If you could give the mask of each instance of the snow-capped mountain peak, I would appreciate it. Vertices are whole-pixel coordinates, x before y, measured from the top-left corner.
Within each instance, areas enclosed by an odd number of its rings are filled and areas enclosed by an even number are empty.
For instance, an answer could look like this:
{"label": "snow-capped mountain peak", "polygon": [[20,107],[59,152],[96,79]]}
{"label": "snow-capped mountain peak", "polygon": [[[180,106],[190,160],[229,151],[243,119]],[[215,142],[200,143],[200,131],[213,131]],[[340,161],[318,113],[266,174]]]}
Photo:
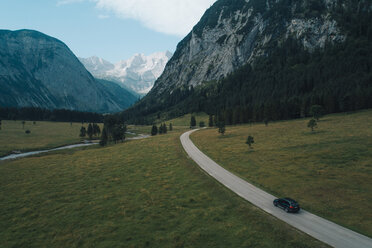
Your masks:
{"label": "snow-capped mountain peak", "polygon": [[105,74],[106,71],[114,69],[115,66],[111,63],[103,59],[96,56],[91,56],[93,57],[85,58],[79,58],[79,59],[83,64],[89,72],[90,72],[97,77],[99,77],[95,75],[100,75]]}
{"label": "snow-capped mountain peak", "polygon": [[120,85],[133,90],[141,94],[146,94],[152,88],[155,81],[162,73],[167,63],[173,54],[168,51],[164,52],[158,52],[147,56],[143,54],[135,54],[130,59],[117,62],[119,63],[114,64],[97,57],[92,57],[85,59],[80,59],[85,66],[95,77],[111,80],[116,82]]}

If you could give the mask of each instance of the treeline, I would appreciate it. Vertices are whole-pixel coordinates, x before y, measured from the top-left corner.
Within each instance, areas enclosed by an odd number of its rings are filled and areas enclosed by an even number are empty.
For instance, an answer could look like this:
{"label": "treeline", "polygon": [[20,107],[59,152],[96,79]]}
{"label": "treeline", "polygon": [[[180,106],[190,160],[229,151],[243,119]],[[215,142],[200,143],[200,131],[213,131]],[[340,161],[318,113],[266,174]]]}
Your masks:
{"label": "treeline", "polygon": [[277,48],[269,58],[262,58],[256,62],[254,66],[247,65],[218,83],[212,86],[198,89],[187,104],[194,111],[203,111],[225,117],[226,124],[246,123],[252,121],[274,120],[289,119],[310,116],[310,106],[319,105],[323,106],[325,113],[332,113],[353,111],[361,109],[372,108],[372,41],[350,39],[346,42],[338,45],[331,45],[322,51],[318,50],[311,54],[303,50],[301,45],[292,40],[288,40],[284,46]]}
{"label": "treeline", "polygon": [[372,108],[372,26],[370,22],[372,18],[372,12],[365,9],[361,4],[371,4],[365,1],[360,4],[351,5],[346,8],[334,7],[334,15],[347,37],[345,42],[339,44],[328,42],[325,47],[309,52],[297,40],[289,38],[284,42],[275,44],[269,51],[269,55],[257,59],[253,65],[247,64],[227,77],[219,81],[205,83],[197,87],[183,87],[176,89],[171,93],[166,92],[159,96],[150,93],[143,101],[123,113],[123,118],[137,124],[147,124],[151,123],[160,116],[164,118],[173,118],[189,113],[202,111],[225,120],[226,125],[261,121],[289,119],[310,116],[310,107],[314,105],[322,106],[325,114],[332,113],[353,111],[363,109]]}
{"label": "treeline", "polygon": [[43,121],[48,121],[71,122],[90,122],[103,123],[103,115],[96,113],[85,112],[75,111],[63,109],[51,110],[39,108],[32,107],[18,108],[6,108],[0,107],[0,119],[13,120]]}

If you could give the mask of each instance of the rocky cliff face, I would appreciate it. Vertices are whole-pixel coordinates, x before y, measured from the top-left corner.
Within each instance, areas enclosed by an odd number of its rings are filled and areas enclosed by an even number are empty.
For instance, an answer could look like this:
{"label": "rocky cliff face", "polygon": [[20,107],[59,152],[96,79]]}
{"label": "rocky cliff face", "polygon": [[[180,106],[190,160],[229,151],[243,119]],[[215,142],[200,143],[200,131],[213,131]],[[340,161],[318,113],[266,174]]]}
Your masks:
{"label": "rocky cliff face", "polygon": [[29,30],[11,31],[4,30],[0,32],[0,105],[20,107],[29,106],[48,108],[53,109],[58,108],[62,108],[74,110],[98,112],[116,112],[128,107],[136,98],[123,90],[123,100],[112,95],[105,85],[95,80],[65,44],[58,40],[38,32]]}
{"label": "rocky cliff face", "polygon": [[316,48],[324,47],[327,42],[338,43],[345,41],[346,34],[341,31],[336,21],[332,17],[330,10],[337,0],[288,1],[280,0],[237,0],[233,1],[225,0],[219,0],[208,10],[193,30],[178,46],[174,56],[168,64],[164,72],[157,82],[151,94],[158,95],[164,92],[171,92],[176,88],[182,86],[199,85],[206,81],[219,80],[247,63],[253,64],[256,58],[262,56],[269,56],[271,48],[280,44],[290,37],[300,41],[307,50],[312,51]]}
{"label": "rocky cliff face", "polygon": [[137,123],[151,123],[157,118],[173,118],[187,113],[203,111],[221,117],[231,124],[252,121],[261,121],[265,118],[273,120],[295,118],[308,115],[310,105],[323,105],[327,113],[347,111],[369,107],[372,93],[370,85],[372,57],[371,41],[372,37],[371,19],[372,11],[372,1],[366,0],[219,0],[204,14],[200,21],[193,29],[178,45],[176,51],[153,88],[141,101],[123,113],[124,118]]}

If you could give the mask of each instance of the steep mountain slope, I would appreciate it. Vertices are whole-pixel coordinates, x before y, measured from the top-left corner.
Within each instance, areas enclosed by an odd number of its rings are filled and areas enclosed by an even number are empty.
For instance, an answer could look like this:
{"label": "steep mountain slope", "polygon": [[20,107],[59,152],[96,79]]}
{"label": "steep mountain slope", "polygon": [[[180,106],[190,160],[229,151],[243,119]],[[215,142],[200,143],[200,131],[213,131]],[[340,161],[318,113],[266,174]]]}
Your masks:
{"label": "steep mountain slope", "polygon": [[173,56],[169,51],[156,53],[146,56],[143,54],[137,54],[128,60],[124,60],[114,64],[97,57],[84,58],[80,58],[80,60],[85,66],[95,77],[110,80],[116,82],[124,88],[128,88],[140,94],[147,94],[153,86],[155,81],[162,73],[168,61]]}
{"label": "steep mountain slope", "polygon": [[26,30],[13,31],[1,30],[0,35],[0,106],[22,107],[29,106],[47,108],[51,109],[62,108],[74,110],[97,112],[118,112],[130,106],[137,98],[129,94],[125,90],[118,87],[113,95],[111,88],[107,83],[97,82],[89,72],[84,67],[66,45],[57,39],[50,37],[36,31]]}
{"label": "steep mountain slope", "polygon": [[[124,113],[125,118],[134,120],[152,119],[147,117],[159,112],[168,112],[168,116],[172,117],[192,111],[206,111],[212,114],[237,111],[246,120],[260,120],[264,119],[265,105],[281,105],[278,109],[267,111],[285,113],[278,116],[266,116],[271,119],[292,118],[308,114],[309,104],[324,104],[328,100],[337,107],[327,107],[326,112],[345,111],[357,108],[369,107],[368,101],[356,106],[340,102],[349,95],[348,88],[359,88],[359,92],[364,92],[363,99],[368,98],[370,90],[371,62],[371,23],[372,2],[364,0],[312,0],[308,1],[274,0],[263,1],[259,0],[219,0],[208,10],[189,35],[180,42],[174,55],[151,91],[141,102]],[[357,60],[352,67],[348,66],[349,62]],[[329,90],[336,95],[326,94]],[[356,79],[346,81],[356,75]]]}

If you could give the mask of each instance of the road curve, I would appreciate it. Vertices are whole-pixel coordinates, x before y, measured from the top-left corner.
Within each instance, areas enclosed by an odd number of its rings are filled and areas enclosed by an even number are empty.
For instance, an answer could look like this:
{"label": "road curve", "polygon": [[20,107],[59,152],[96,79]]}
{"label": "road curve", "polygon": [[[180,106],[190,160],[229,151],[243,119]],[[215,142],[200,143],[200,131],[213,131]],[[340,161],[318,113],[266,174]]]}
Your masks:
{"label": "road curve", "polygon": [[276,197],[256,187],[226,170],[220,166],[200,151],[192,142],[189,137],[190,134],[198,130],[198,129],[183,133],[180,138],[182,145],[189,156],[192,159],[206,172],[222,184],[240,196],[259,208],[260,208],[281,220],[319,240],[331,246],[339,248],[372,248],[372,239],[368,237],[355,232],[334,223],[303,210],[296,214],[289,214],[280,209],[273,206],[273,201]]}

